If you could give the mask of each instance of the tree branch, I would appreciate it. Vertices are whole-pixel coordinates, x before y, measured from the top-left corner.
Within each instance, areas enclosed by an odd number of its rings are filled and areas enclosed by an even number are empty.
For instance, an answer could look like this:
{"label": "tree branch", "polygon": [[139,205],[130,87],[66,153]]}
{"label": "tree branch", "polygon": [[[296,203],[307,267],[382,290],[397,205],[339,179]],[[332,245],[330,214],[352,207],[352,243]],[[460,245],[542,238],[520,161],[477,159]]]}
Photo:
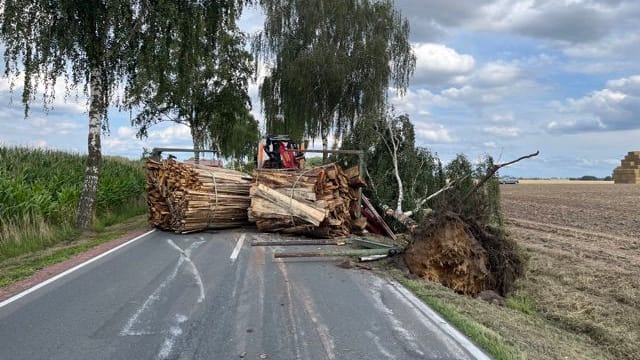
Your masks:
{"label": "tree branch", "polygon": [[539,151],[537,151],[528,155],[522,156],[516,159],[506,163],[500,164],[494,164],[492,168],[488,170],[487,174],[475,185],[473,189],[468,192],[463,199],[463,201],[467,199],[475,192],[485,184],[498,170],[502,168],[513,164],[525,159],[531,158],[539,155]]}

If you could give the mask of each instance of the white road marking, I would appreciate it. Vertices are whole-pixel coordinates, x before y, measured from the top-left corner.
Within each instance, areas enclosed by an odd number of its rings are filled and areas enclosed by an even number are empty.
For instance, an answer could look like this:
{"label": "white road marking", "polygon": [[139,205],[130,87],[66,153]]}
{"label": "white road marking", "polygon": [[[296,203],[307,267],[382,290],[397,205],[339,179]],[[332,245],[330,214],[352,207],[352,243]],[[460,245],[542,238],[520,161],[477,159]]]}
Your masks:
{"label": "white road marking", "polygon": [[177,325],[171,326],[169,330],[169,334],[166,336],[158,354],[157,358],[162,360],[168,358],[171,352],[176,340],[183,332],[179,325],[189,319],[185,316],[180,314],[176,314],[175,319]]}
{"label": "white road marking", "polygon": [[390,280],[388,283],[391,289],[399,295],[398,297],[410,306],[414,307],[419,314],[423,315],[425,319],[421,319],[426,324],[430,322],[437,325],[438,328],[448,335],[477,360],[490,360],[490,358],[475,345],[457,330],[448,323],[439,315],[415,296],[415,295],[401,285]]}
{"label": "white road marking", "polygon": [[191,247],[190,247],[185,251],[174,243],[170,238],[168,242],[171,246],[175,248],[188,263],[190,266],[191,272],[194,276],[194,278],[199,287],[200,295],[197,302],[200,303],[205,300],[205,293],[202,279],[200,274],[197,268],[193,262],[190,258],[192,247],[194,244],[197,247],[205,241],[198,241],[193,243]]}
{"label": "white road marking", "polygon": [[232,263],[236,260],[243,245],[244,239],[245,239],[245,235],[246,234],[242,233],[239,238],[235,247],[232,252],[230,256],[230,259]]}
{"label": "white road marking", "polygon": [[103,253],[69,269],[32,287],[1,302],[0,303],[0,308],[1,308],[33,292],[57,280],[106,256],[154,232],[155,228],[118,246]]}
{"label": "white road marking", "polygon": [[181,266],[187,259],[193,249],[201,245],[204,242],[195,242],[189,246],[186,250],[183,250],[176,245],[171,239],[167,239],[167,243],[173,247],[177,248],[181,254],[181,255],[172,272],[165,279],[148,297],[127,322],[119,334],[122,336],[139,336],[148,334],[148,331],[140,330],[141,331],[131,330],[136,326],[139,321],[138,320],[142,313],[143,313],[157,301],[160,299],[160,294],[164,288],[166,288],[176,277]]}

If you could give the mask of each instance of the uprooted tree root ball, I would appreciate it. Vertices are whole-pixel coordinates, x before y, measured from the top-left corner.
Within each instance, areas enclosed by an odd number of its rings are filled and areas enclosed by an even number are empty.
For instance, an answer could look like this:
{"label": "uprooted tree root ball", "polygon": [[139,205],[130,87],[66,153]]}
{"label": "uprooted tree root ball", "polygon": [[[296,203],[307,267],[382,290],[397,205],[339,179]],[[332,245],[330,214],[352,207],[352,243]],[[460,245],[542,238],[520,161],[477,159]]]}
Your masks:
{"label": "uprooted tree root ball", "polygon": [[509,239],[499,231],[483,226],[472,220],[465,220],[454,214],[449,213],[443,215],[430,217],[415,231],[413,239],[405,251],[405,261],[410,271],[414,274],[432,281],[438,282],[460,293],[474,296],[485,290],[492,290],[504,296],[512,289],[516,279],[524,274],[524,268],[523,261],[514,242]]}

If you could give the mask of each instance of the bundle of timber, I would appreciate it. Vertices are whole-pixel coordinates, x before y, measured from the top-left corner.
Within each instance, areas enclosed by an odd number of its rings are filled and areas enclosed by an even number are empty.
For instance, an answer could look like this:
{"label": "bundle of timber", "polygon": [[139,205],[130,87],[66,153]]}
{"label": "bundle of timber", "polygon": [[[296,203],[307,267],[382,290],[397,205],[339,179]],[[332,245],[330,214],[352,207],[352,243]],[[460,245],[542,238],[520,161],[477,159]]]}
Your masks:
{"label": "bundle of timber", "polygon": [[640,184],[640,151],[630,151],[621,162],[621,166],[615,168],[613,174],[614,182],[617,184]]}
{"label": "bundle of timber", "polygon": [[250,203],[249,194],[251,179],[248,175],[228,169],[191,164],[186,164],[178,162],[173,159],[158,161],[148,160],[146,178],[147,200],[149,208],[149,220],[151,224],[161,229],[174,231],[178,233],[185,233],[209,229],[217,229],[241,226],[247,224],[247,209]]}
{"label": "bundle of timber", "polygon": [[254,183],[251,188],[251,204],[248,215],[251,222],[255,222],[258,230],[268,232],[282,232],[329,238],[348,235],[353,231],[362,231],[367,224],[359,217],[358,200],[358,189],[366,184],[360,177],[357,168],[351,168],[344,171],[336,164],[329,164],[323,166],[301,170],[283,170],[261,169],[254,174]]}

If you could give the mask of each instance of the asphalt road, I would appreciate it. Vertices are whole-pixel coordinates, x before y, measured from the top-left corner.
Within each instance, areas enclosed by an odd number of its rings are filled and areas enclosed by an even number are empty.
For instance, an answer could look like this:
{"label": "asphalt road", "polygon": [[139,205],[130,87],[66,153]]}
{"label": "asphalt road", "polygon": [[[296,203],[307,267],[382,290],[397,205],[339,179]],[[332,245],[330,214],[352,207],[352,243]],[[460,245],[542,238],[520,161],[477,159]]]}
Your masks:
{"label": "asphalt road", "polygon": [[334,261],[323,259],[273,259],[272,252],[284,247],[250,247],[251,241],[258,236],[263,240],[276,239],[277,235],[259,234],[238,230],[188,235],[154,232],[17,300],[0,307],[0,359],[257,359],[474,359],[487,357],[399,285],[379,278],[367,271],[339,268]]}

